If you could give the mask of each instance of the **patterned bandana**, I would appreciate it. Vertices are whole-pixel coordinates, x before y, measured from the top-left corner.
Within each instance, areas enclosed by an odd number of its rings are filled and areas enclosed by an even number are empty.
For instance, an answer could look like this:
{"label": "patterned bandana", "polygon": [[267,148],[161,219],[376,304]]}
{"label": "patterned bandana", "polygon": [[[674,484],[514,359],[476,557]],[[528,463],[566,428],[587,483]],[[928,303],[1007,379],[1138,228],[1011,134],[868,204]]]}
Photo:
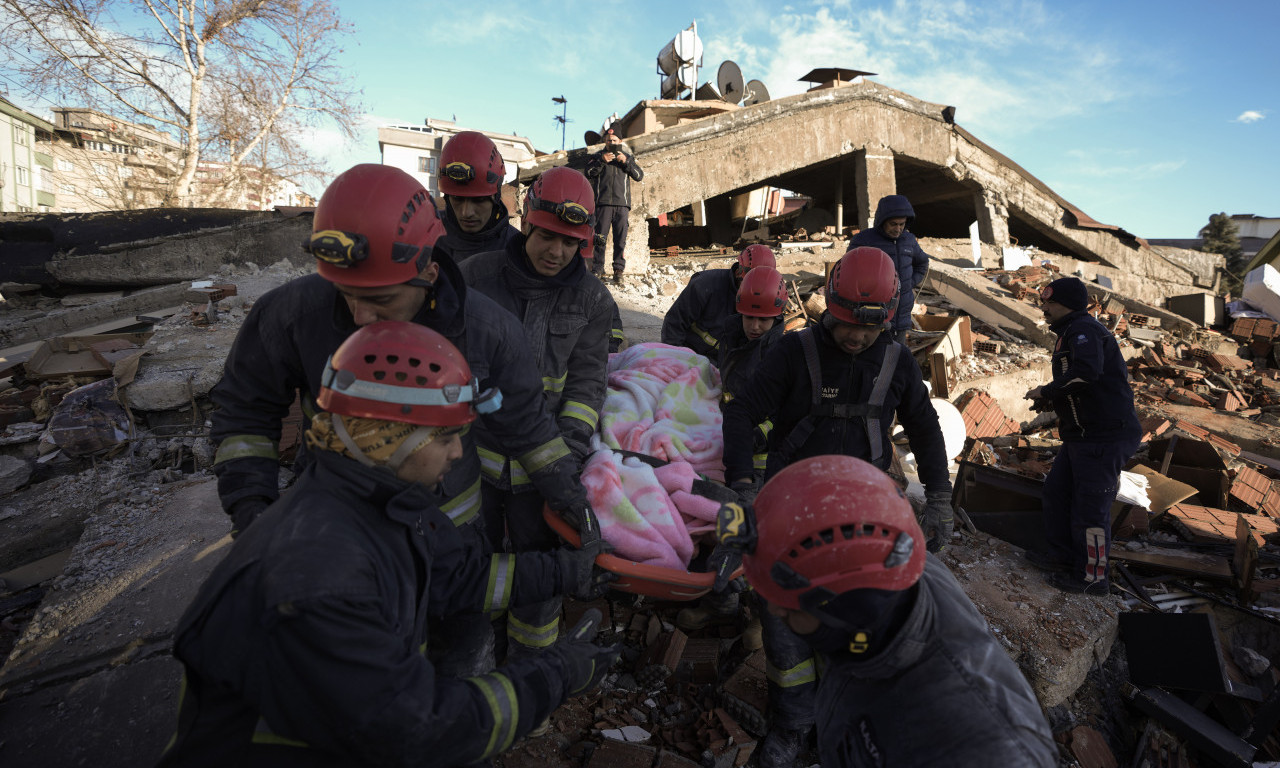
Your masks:
{"label": "patterned bandana", "polygon": [[354,454],[334,426],[335,415],[322,411],[313,418],[305,437],[308,448],[332,451],[364,463],[385,464],[416,431],[426,429],[430,433],[408,452],[401,460],[421,449],[444,430],[439,427],[424,428],[418,425],[376,419],[336,416],[341,419],[352,444],[359,449],[361,457]]}

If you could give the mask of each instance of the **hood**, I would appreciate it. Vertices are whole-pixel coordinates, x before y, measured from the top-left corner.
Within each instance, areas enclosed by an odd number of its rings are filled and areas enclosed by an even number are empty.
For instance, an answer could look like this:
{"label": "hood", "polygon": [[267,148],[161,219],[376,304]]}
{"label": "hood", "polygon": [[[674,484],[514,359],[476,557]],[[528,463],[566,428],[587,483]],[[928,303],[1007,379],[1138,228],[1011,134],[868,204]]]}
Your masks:
{"label": "hood", "polygon": [[878,231],[885,220],[897,217],[907,217],[907,227],[909,228],[915,217],[914,211],[908,199],[902,195],[890,195],[881,198],[877,206],[873,227]]}

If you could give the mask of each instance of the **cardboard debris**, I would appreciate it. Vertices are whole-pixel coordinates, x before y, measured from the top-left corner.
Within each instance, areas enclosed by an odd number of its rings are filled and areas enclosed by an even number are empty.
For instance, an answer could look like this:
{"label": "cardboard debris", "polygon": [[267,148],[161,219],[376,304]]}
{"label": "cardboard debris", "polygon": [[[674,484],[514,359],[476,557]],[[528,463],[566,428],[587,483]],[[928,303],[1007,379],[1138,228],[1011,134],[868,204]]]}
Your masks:
{"label": "cardboard debris", "polygon": [[[127,356],[119,352],[140,349],[153,334],[149,333],[107,334],[95,336],[76,336],[58,337],[42,341],[24,365],[26,376],[35,379],[55,379],[70,376],[93,376],[102,377],[111,375],[113,363]],[[131,346],[119,347],[116,342],[123,342]]]}

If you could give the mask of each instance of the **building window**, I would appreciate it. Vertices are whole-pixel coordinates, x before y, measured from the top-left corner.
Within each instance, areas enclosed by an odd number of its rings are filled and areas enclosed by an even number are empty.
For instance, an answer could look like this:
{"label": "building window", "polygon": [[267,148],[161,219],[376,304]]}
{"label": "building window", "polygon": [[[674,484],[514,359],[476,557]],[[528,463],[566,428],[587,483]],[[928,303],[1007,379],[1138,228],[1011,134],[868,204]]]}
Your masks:
{"label": "building window", "polygon": [[104,164],[95,162],[92,166],[94,173],[98,175],[106,175],[109,171],[108,167]]}
{"label": "building window", "polygon": [[64,159],[57,159],[57,167],[58,171],[69,172],[75,169],[71,161]]}
{"label": "building window", "polygon": [[17,205],[18,212],[32,212],[32,208],[30,206],[22,205]]}
{"label": "building window", "polygon": [[72,195],[76,194],[76,187],[71,184],[60,184],[59,187],[59,192],[63,194],[68,194]]}
{"label": "building window", "polygon": [[104,188],[98,187],[93,187],[92,192],[93,196],[101,198],[106,198],[107,194]]}
{"label": "building window", "polygon": [[419,156],[418,161],[418,172],[430,174],[434,175],[436,172],[436,157]]}
{"label": "building window", "polygon": [[18,166],[15,168],[16,172],[16,183],[21,186],[30,186],[30,175],[28,167]]}
{"label": "building window", "polygon": [[28,139],[26,126],[21,124],[14,124],[13,127],[14,139],[14,143],[20,145],[28,145]]}

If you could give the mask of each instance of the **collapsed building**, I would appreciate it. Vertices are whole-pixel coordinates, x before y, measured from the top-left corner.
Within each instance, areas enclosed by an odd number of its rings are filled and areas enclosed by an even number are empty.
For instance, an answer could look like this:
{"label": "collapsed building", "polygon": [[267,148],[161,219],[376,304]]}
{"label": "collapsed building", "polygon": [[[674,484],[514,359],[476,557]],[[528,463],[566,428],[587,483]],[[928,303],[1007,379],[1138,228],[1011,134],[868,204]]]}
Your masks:
{"label": "collapsed building", "polygon": [[[968,522],[944,558],[1028,678],[1069,754],[1082,766],[1171,753],[1237,766],[1276,752],[1276,640],[1280,451],[1273,408],[1280,402],[1275,323],[1259,320],[1211,329],[1212,318],[1190,318],[1165,306],[1166,296],[1210,294],[1217,285],[1217,256],[1148,246],[1117,227],[1098,224],[956,124],[952,112],[868,81],[691,118],[688,104],[641,103],[627,118],[652,129],[627,139],[646,171],[632,210],[632,236],[627,261],[646,278],[618,294],[630,343],[656,340],[661,315],[693,271],[726,263],[749,230],[733,199],[765,184],[799,191],[814,200],[805,228],[829,239],[789,239],[778,264],[801,299],[840,255],[846,229],[867,226],[879,196],[901,192],[916,204],[922,246],[935,258],[908,341],[936,395],[957,404],[968,440],[957,467],[957,498]],[[103,767],[152,759],[172,733],[179,670],[167,651],[177,616],[229,542],[209,471],[208,395],[245,312],[265,289],[312,270],[311,259],[296,247],[311,226],[305,211],[274,214],[129,213],[128,228],[106,218],[27,217],[0,222],[6,256],[21,241],[24,272],[7,276],[7,321],[0,325],[8,384],[0,400],[0,639],[9,656],[0,672],[0,708],[6,765],[43,765],[92,758]],[[1052,427],[1034,419],[1020,395],[1049,376],[1043,346],[1049,337],[1034,307],[1035,288],[1059,273],[1081,273],[1098,300],[1097,313],[1125,344],[1150,440],[1134,471],[1152,480],[1148,508],[1121,504],[1116,518],[1124,597],[1096,600],[1058,595],[1019,561],[1037,519],[1037,486],[1055,451]],[[743,765],[761,733],[765,674],[759,653],[744,647],[736,627],[686,634],[672,626],[672,606],[626,598],[601,601],[609,638],[627,644],[625,661],[604,689],[565,708],[547,737],[517,745],[502,765]],[[1038,250],[1036,264],[1002,270],[1005,245]],[[581,151],[534,160],[520,176],[586,158]],[[699,211],[690,229],[659,224],[660,216],[691,206]],[[299,439],[295,420],[282,438],[282,454]],[[1186,635],[1192,642],[1166,647],[1167,637]],[[755,237],[777,240],[765,221]],[[92,406],[69,414],[64,400]],[[792,315],[821,311],[797,302]],[[587,607],[570,604],[568,622]]]}

